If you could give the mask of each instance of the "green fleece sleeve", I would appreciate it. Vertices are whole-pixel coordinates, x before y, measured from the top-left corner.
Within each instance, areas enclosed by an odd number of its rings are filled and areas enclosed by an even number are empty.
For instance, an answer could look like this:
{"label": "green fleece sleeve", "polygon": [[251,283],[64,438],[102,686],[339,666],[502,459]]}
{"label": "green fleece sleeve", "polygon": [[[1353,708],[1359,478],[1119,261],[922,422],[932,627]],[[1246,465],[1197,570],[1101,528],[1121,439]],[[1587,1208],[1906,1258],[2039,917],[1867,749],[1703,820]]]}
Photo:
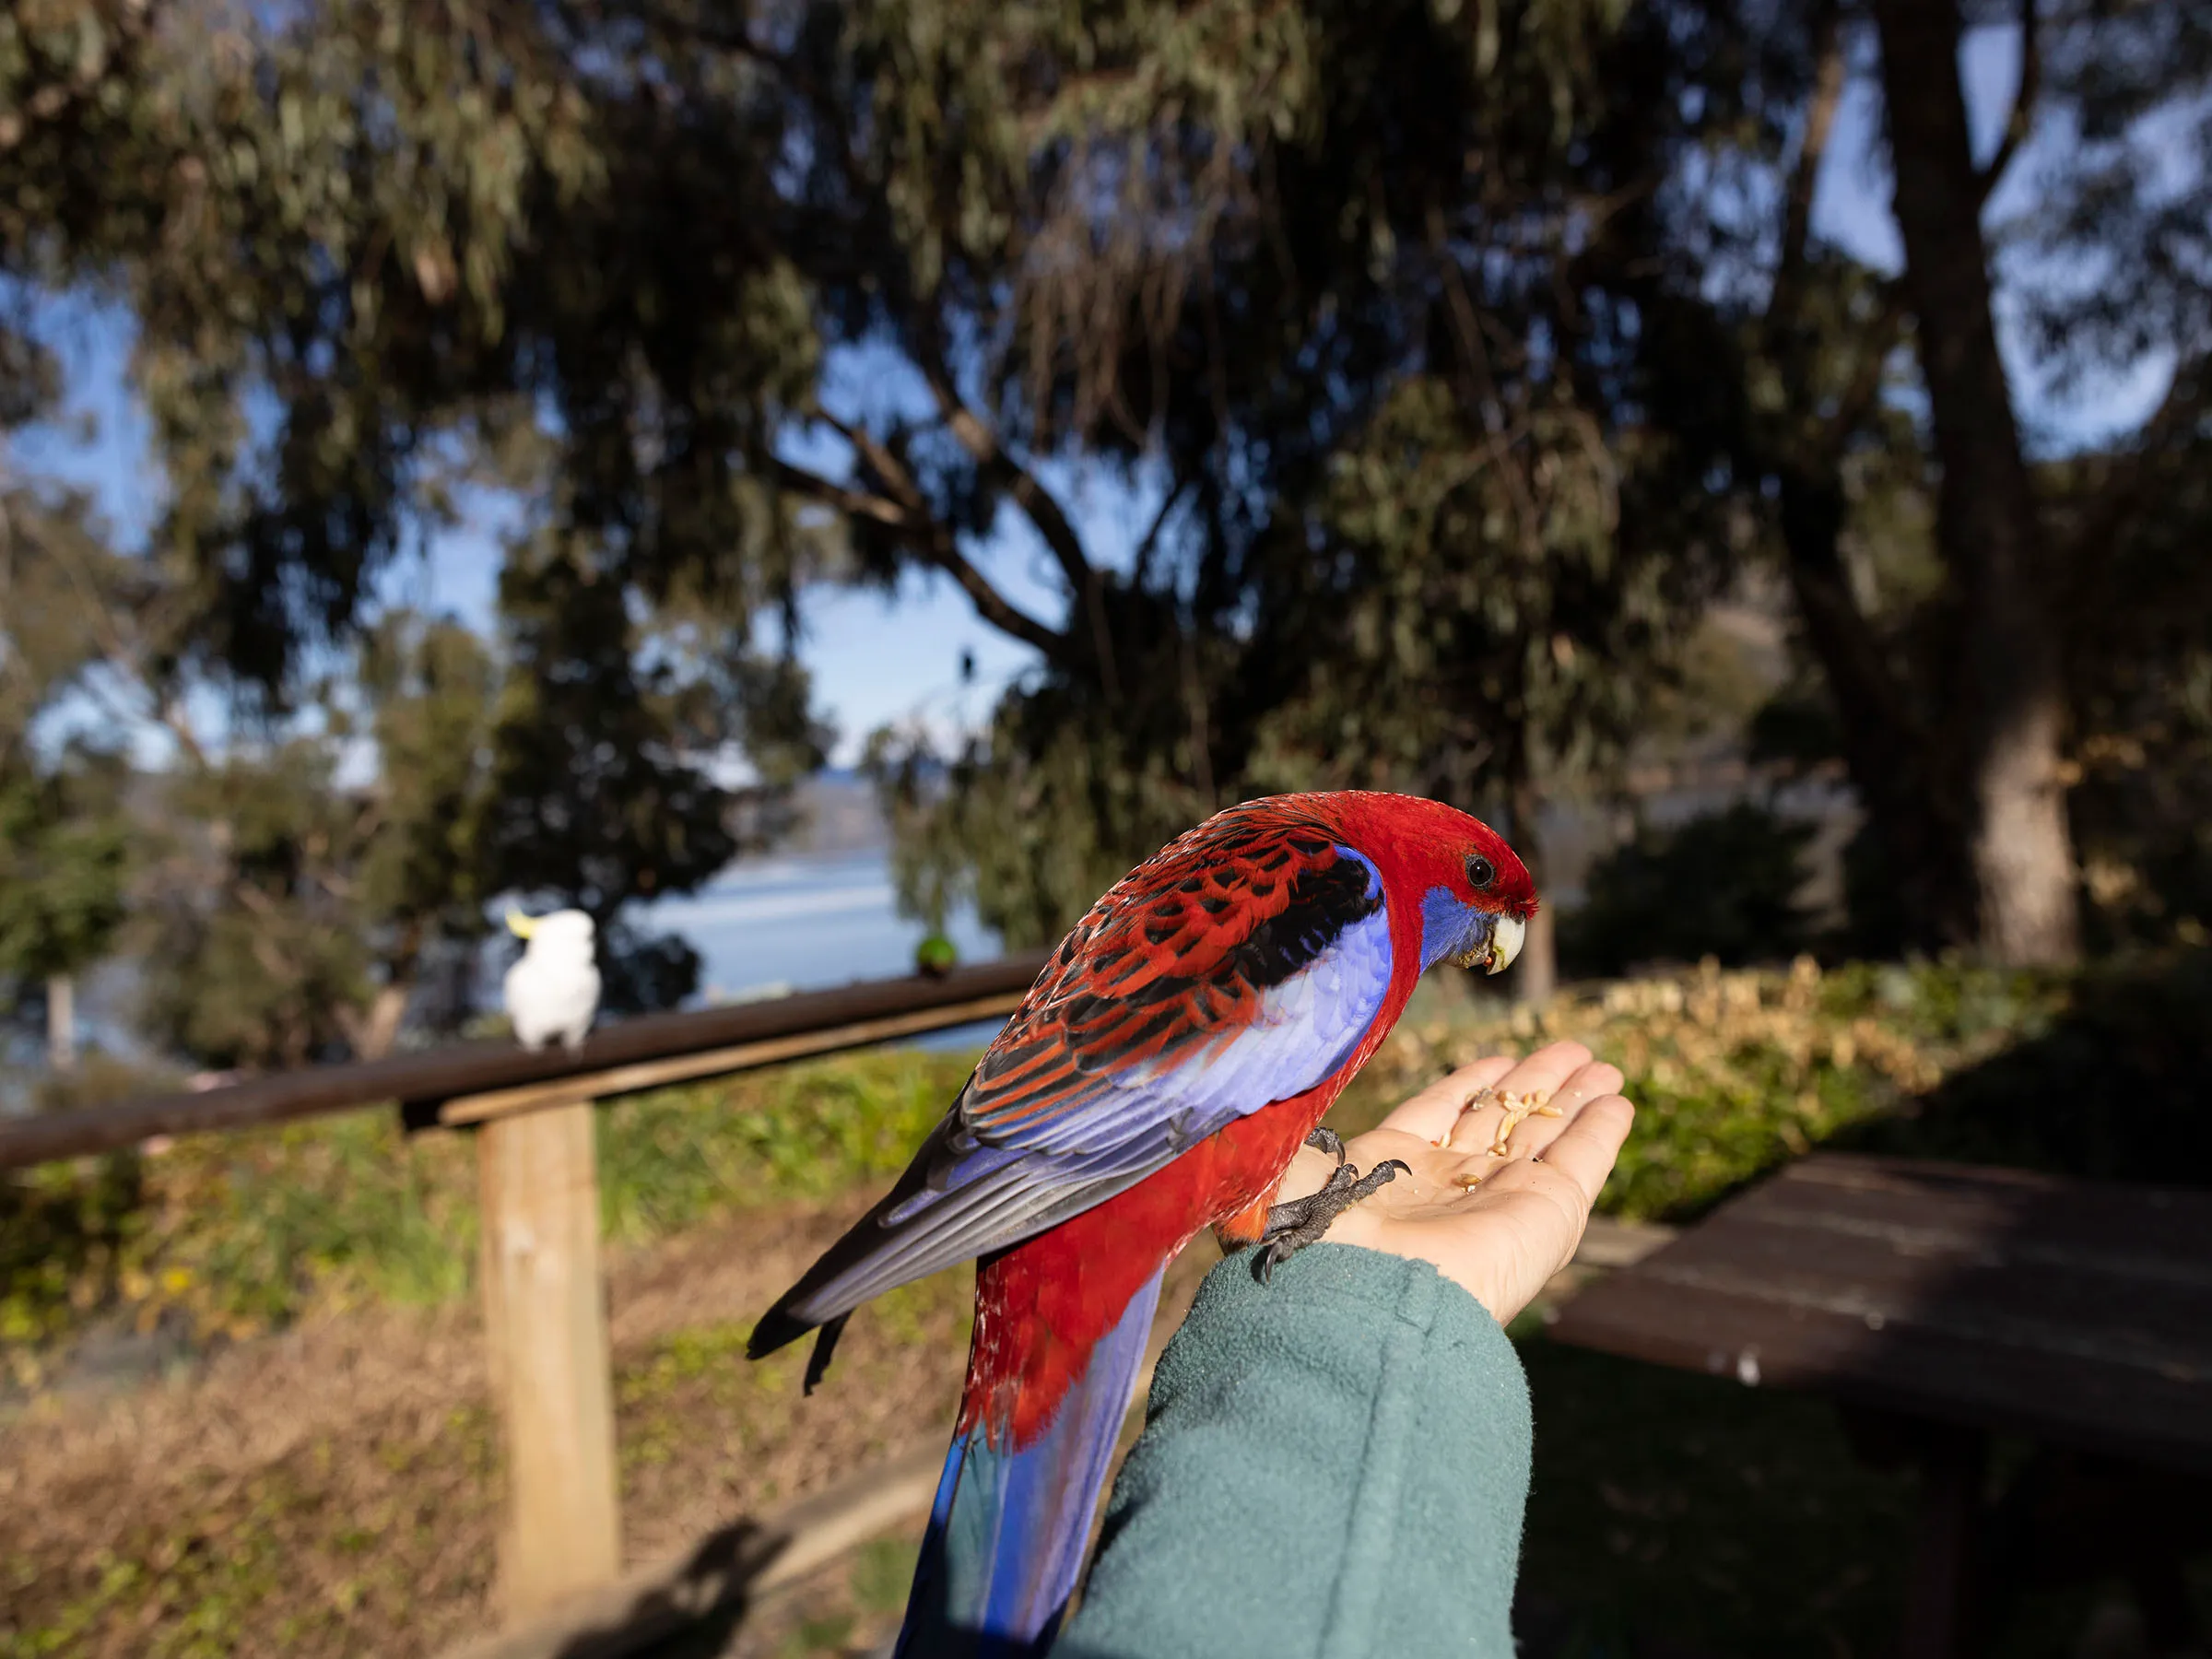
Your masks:
{"label": "green fleece sleeve", "polygon": [[1511,1659],[1510,1612],[1531,1466],[1532,1417],[1526,1381],[1510,1341],[1479,1302],[1426,1265],[1358,1248],[1323,1243],[1301,1252],[1259,1286],[1246,1256],[1232,1256],[1211,1273],[1155,1373],[1145,1430],[1117,1480],[1085,1597],[1053,1651],[1055,1659],[1344,1659],[1441,1654]]}

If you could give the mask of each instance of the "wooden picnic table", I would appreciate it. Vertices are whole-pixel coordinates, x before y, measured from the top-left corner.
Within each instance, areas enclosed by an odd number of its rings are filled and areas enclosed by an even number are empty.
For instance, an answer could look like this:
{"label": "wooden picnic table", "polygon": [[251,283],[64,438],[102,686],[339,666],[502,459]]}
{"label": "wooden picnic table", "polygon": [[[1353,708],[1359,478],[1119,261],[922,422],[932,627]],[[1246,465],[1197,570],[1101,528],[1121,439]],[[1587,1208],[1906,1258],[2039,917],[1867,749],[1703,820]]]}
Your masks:
{"label": "wooden picnic table", "polygon": [[[1854,1445],[1878,1461],[1910,1460],[1923,1470],[1923,1500],[1902,1651],[1912,1659],[1947,1659],[1979,1646],[2005,1586],[2071,1567],[2130,1576],[2157,1637],[2191,1618],[2179,1559],[2205,1538],[2212,1477],[2212,1192],[2100,1182],[1916,1160],[1826,1153],[1807,1157],[1730,1202],[1656,1252],[1580,1291],[1551,1329],[1555,1339],[1640,1360],[1830,1396],[1842,1406]],[[1984,1502],[1986,1445],[1992,1430],[2024,1435],[2055,1454],[2003,1510]]]}

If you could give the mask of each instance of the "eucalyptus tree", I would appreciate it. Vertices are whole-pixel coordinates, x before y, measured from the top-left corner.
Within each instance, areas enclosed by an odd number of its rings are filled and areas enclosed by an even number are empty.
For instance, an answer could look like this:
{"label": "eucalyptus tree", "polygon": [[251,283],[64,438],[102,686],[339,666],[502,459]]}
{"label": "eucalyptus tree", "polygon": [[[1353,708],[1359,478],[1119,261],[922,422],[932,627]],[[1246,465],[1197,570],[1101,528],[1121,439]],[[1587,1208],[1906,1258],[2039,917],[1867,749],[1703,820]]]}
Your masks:
{"label": "eucalyptus tree", "polygon": [[[2139,735],[2114,748],[2108,721],[2117,695],[2145,718],[2141,688],[2185,671],[2153,616],[2193,589],[2191,571],[2159,549],[2161,502],[2146,493],[2200,433],[2207,307],[2207,29],[2185,4],[2106,8],[1874,5],[1869,11],[1816,0],[1767,18],[1755,101],[1771,106],[1764,164],[1783,186],[1737,247],[1763,278],[1741,288],[1737,467],[1772,505],[1775,538],[1856,792],[1868,812],[1892,903],[1918,923],[1907,943],[1980,946],[2003,960],[2064,962],[2077,953],[2077,831],[2116,815],[2102,791],[2068,793],[2092,757],[2148,754]],[[1878,87],[1905,266],[1894,276],[1865,267],[1814,231],[1813,197],[1852,76]],[[2115,435],[2112,462],[2035,468],[2014,408],[2035,380],[2080,384],[2162,357],[2174,366],[2166,402],[2138,431]],[[1968,25],[2013,29],[2020,68],[1990,154],[1971,153],[1959,46]],[[2010,373],[1996,349],[1999,289],[2031,327]],[[2009,180],[2009,209],[1992,209],[1994,192]],[[2187,767],[2185,744],[2155,766]],[[2094,900],[2120,877],[2091,880]]]}
{"label": "eucalyptus tree", "polygon": [[[192,603],[168,647],[280,702],[313,655],[351,629],[462,450],[481,478],[526,485],[534,526],[510,556],[519,634],[578,642],[565,665],[593,688],[513,700],[503,731],[603,806],[637,781],[593,782],[581,712],[632,702],[608,616],[693,606],[760,753],[802,758],[813,740],[791,668],[757,655],[758,627],[823,571],[883,581],[916,566],[946,576],[1039,664],[956,776],[978,806],[1009,790],[1034,799],[997,846],[969,836],[955,873],[1016,937],[1049,930],[1116,867],[1212,802],[1289,777],[1288,732],[1327,700],[1344,617],[1411,595],[1399,548],[1354,532],[1340,466],[1410,375],[1448,392],[1453,432],[1512,528],[1446,529],[1445,560],[1507,559],[1521,594],[1465,643],[1539,626],[1543,685],[1619,665],[1612,603],[1539,602],[1549,496],[1614,512],[1618,388],[1628,323],[1611,297],[1551,299],[1551,280],[1641,159],[1583,158],[1603,87],[1630,80],[1640,47],[1608,7],[1565,0],[1490,8],[991,6],[933,0],[860,6],[447,7],[406,24],[362,0],[271,13],[186,5],[116,10],[56,3],[75,40],[113,34],[99,75],[117,173],[65,186],[87,201],[53,257],[124,298],[139,324],[135,369],[171,487],[153,552]],[[1417,704],[1482,695],[1500,774],[1527,791],[1537,754],[1575,750],[1578,714],[1475,675],[1442,691],[1418,653],[1384,670],[1410,721],[1382,750],[1422,747]],[[1051,481],[1068,462],[1158,483],[1161,516],[1132,560],[1088,540]],[[1028,521],[1062,590],[1051,614],[1030,612],[985,575],[975,544],[1005,513]],[[862,347],[895,363],[912,397],[862,406],[837,394],[824,367]],[[27,110],[83,67],[57,29],[32,41]],[[579,893],[665,869],[600,867],[579,847],[559,874]],[[1466,794],[1474,769],[1429,765],[1393,776]],[[515,867],[549,876],[524,832],[493,824]],[[616,714],[606,735],[631,768],[655,762]],[[1343,748],[1334,770],[1382,776],[1380,762]]]}
{"label": "eucalyptus tree", "polygon": [[[901,876],[918,900],[965,887],[1012,939],[1045,937],[1135,855],[1229,797],[1305,782],[1394,782],[1528,818],[1540,792],[1617,756],[1696,609],[1745,558],[1780,559],[1853,773],[1924,941],[1989,937],[2016,956],[2064,952],[1991,921],[2046,902],[2064,840],[2006,898],[1985,844],[2011,716],[1959,690],[1960,663],[2045,674],[2010,579],[1966,580],[1996,546],[1949,505],[1936,515],[1930,581],[1875,595],[1851,568],[1885,503],[1960,488],[1939,461],[1965,382],[1921,376],[1944,406],[1933,446],[1889,389],[1954,323],[1916,229],[1903,281],[1865,269],[1813,234],[1812,195],[1844,76],[1869,65],[1867,19],[1830,4],[1204,4],[576,0],[409,14],[356,0],[292,10],[45,0],[0,39],[0,260],[40,281],[91,283],[127,304],[169,494],[147,556],[177,600],[150,654],[285,704],[365,620],[380,583],[459,481],[512,490],[524,507],[503,575],[509,665],[495,716],[489,874],[605,905],[694,880],[743,833],[773,830],[785,787],[822,748],[791,648],[806,584],[934,572],[1033,657],[976,742],[945,756],[885,737],[874,756],[900,818]],[[1132,547],[1102,545],[1065,491],[1076,475],[1121,480],[1158,510]],[[2187,108],[2180,52],[2101,76],[2112,111]],[[1039,606],[994,580],[983,541],[1023,525],[1056,591]],[[705,785],[697,758],[735,741],[754,761],[749,806]],[[1945,200],[1971,218],[1999,169],[1945,152]],[[2094,173],[2078,171],[2081,234],[2148,235],[2098,212]],[[1934,136],[1896,124],[1897,168],[1921,188]],[[2085,65],[2121,37],[2085,17]],[[2047,675],[2019,717],[2047,735]]]}

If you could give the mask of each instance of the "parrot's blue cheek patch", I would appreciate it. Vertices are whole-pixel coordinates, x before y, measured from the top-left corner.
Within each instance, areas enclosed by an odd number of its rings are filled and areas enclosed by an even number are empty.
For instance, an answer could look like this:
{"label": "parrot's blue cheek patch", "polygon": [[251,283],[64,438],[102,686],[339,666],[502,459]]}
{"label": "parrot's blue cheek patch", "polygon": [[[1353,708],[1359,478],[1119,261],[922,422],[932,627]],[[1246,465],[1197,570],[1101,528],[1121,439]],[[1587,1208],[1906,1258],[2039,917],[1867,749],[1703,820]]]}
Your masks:
{"label": "parrot's blue cheek patch", "polygon": [[1445,886],[1430,888],[1422,897],[1422,967],[1424,971],[1449,958],[1465,955],[1486,943],[1490,925],[1488,913],[1463,902]]}

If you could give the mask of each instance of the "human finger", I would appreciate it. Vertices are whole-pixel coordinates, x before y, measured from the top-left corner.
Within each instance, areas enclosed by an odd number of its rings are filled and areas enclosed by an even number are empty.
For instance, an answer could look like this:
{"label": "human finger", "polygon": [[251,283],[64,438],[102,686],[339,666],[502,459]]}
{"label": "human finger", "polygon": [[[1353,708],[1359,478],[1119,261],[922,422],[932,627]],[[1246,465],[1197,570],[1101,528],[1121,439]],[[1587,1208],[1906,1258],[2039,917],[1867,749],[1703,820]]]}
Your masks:
{"label": "human finger", "polygon": [[1571,1076],[1593,1060],[1588,1049],[1580,1043],[1563,1040],[1542,1048],[1511,1066],[1482,1097],[1471,1095],[1461,1116],[1451,1125],[1448,1143],[1453,1148],[1477,1151],[1494,1145],[1498,1127],[1508,1112],[1507,1100],[1547,1102]]}
{"label": "human finger", "polygon": [[1609,1094],[1584,1105],[1543,1152],[1543,1164],[1567,1177],[1583,1197],[1584,1218],[1614,1167],[1633,1121],[1634,1108],[1619,1094]]}
{"label": "human finger", "polygon": [[1456,1121],[1469,1098],[1495,1085],[1519,1063],[1511,1055],[1486,1056],[1459,1068],[1418,1092],[1391,1112],[1382,1125],[1435,1142],[1441,1138]]}
{"label": "human finger", "polygon": [[1540,1157],[1588,1103],[1620,1091],[1624,1079],[1618,1068],[1608,1063],[1594,1061],[1577,1069],[1548,1099],[1549,1112],[1538,1112],[1524,1118],[1508,1136],[1510,1157]]}

